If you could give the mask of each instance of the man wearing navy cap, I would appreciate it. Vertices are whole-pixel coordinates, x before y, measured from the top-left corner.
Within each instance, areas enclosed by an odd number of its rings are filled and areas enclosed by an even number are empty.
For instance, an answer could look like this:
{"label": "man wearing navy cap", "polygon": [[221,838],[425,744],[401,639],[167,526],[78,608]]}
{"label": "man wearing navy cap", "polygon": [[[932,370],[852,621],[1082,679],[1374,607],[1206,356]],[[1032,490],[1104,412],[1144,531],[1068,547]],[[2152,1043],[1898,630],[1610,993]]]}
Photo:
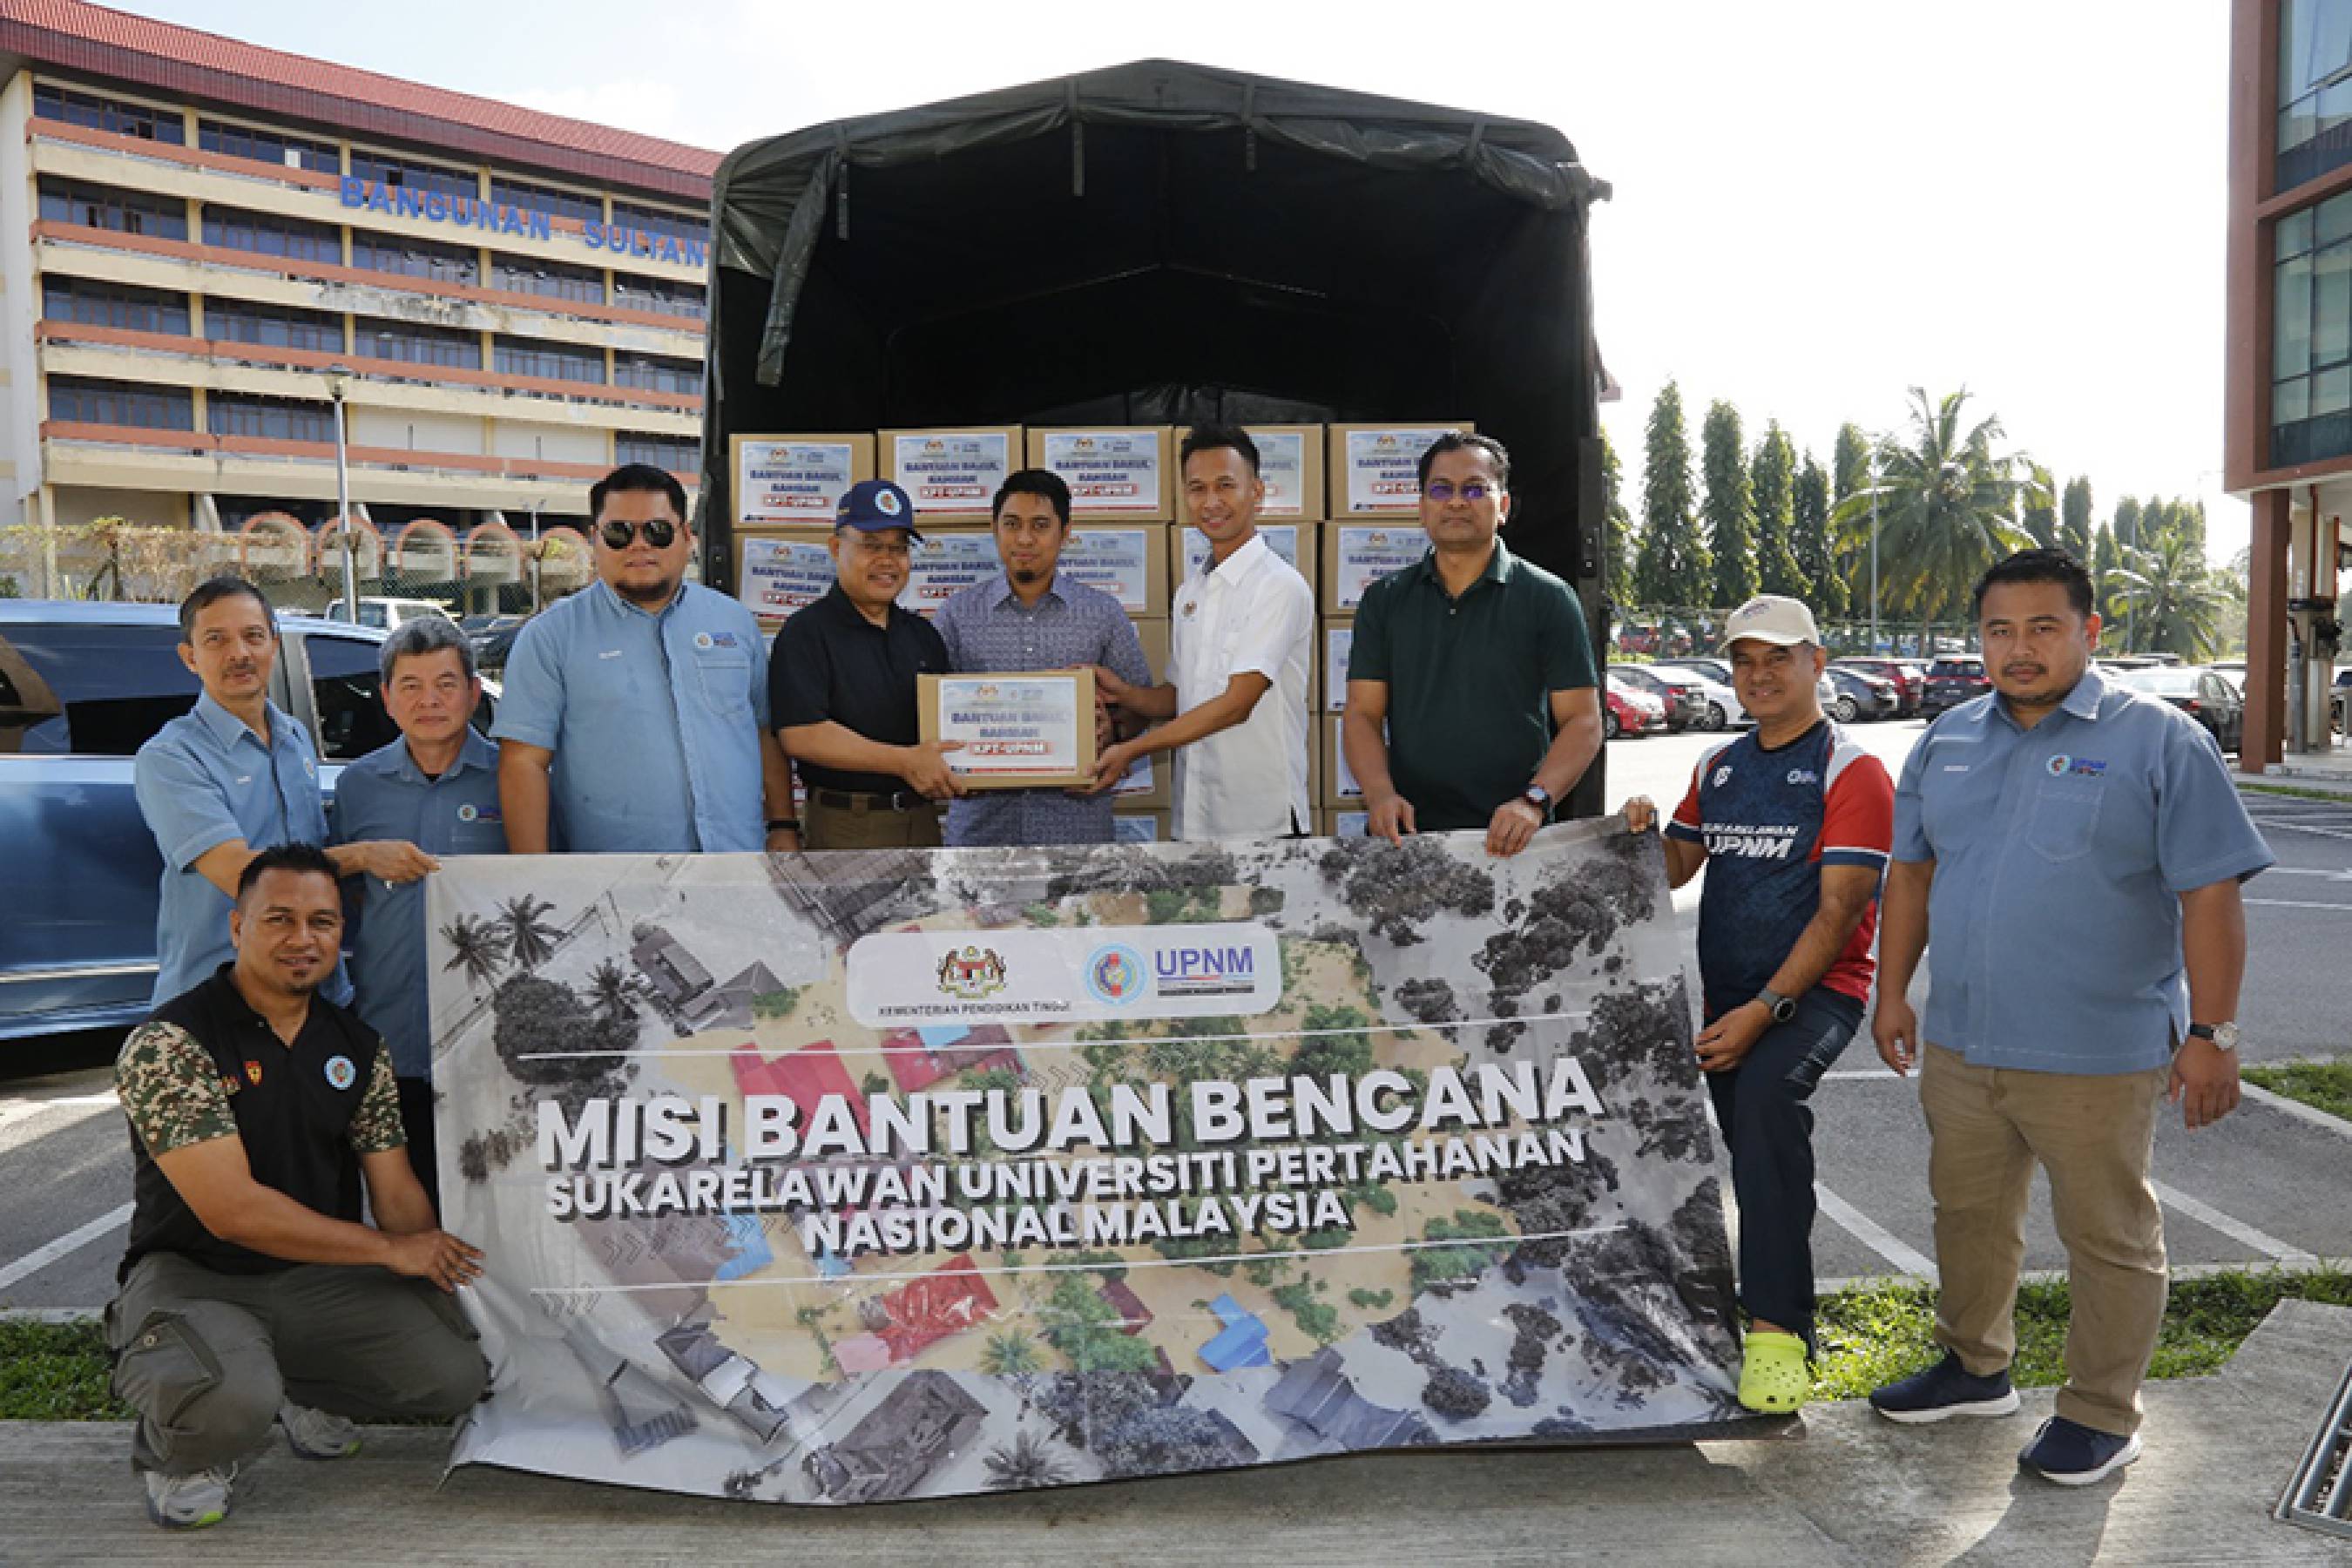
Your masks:
{"label": "man wearing navy cap", "polygon": [[838,504],[831,549],[835,584],[822,599],[791,617],[777,636],[769,670],[770,709],[783,749],[797,764],[807,794],[802,841],[809,850],[939,847],[942,842],[940,801],[961,792],[942,754],[955,744],[920,741],[917,677],[951,668],[943,638],[929,622],[896,603],[909,574],[911,550],[919,542],[911,499],[888,480],[867,480],[852,487]]}

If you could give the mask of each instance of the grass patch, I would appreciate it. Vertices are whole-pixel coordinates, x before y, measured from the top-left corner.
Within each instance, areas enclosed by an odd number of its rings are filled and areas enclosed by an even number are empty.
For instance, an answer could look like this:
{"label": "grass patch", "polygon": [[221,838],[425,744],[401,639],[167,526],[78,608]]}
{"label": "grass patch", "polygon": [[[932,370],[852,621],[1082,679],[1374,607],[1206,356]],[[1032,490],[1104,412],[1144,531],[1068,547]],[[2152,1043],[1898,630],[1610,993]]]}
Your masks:
{"label": "grass patch", "polygon": [[[2153,1379],[2200,1375],[2215,1373],[2280,1300],[2292,1298],[2352,1307],[2352,1271],[2325,1268],[2311,1272],[2234,1272],[2174,1281],[2149,1373]],[[1818,1331],[1822,1353],[1815,1372],[1814,1398],[1854,1398],[1932,1363],[1943,1353],[1932,1340],[1936,1291],[1927,1286],[1894,1284],[1843,1291],[1821,1302]],[[2063,1280],[2021,1285],[2016,1309],[2018,1348],[2011,1376],[2018,1386],[2053,1386],[2064,1381],[2063,1351],[2070,1294]]]}
{"label": "grass patch", "polygon": [[2302,1062],[2242,1068],[2242,1075],[2246,1081],[2337,1117],[2352,1120],[2352,1058],[2323,1062]]}
{"label": "grass patch", "polygon": [[0,1321],[0,1419],[52,1421],[128,1420],[132,1412],[113,1398],[108,1388],[110,1370],[101,1328],[96,1321],[51,1323],[31,1321]]}
{"label": "grass patch", "polygon": [[2352,791],[2304,787],[2282,784],[2239,782],[2236,786],[2242,792],[2274,796],[2318,801],[2333,804],[2343,804],[2352,799]]}

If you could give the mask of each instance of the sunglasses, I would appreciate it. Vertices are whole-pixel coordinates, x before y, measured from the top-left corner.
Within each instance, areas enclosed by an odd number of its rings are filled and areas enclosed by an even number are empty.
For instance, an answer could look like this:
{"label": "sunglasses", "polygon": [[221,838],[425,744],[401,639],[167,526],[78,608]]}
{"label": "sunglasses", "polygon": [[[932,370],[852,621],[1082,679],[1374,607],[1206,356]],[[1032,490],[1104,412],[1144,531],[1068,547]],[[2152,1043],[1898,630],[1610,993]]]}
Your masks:
{"label": "sunglasses", "polygon": [[668,548],[677,538],[677,525],[666,519],[654,519],[640,525],[618,519],[602,523],[600,533],[603,542],[612,550],[627,549],[641,530],[646,544],[657,550]]}

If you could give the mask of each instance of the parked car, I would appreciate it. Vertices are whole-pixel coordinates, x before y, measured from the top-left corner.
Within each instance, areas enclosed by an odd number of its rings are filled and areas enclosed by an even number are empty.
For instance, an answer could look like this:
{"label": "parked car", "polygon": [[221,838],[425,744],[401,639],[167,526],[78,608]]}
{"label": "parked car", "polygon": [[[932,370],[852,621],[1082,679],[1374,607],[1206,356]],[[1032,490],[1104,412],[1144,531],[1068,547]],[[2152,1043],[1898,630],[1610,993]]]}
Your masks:
{"label": "parked car", "polygon": [[1921,700],[1921,714],[1931,718],[1991,689],[1981,658],[1969,655],[1948,655],[1937,658],[1929,668]]}
{"label": "parked car", "polygon": [[1643,668],[1652,678],[1684,692],[1696,715],[1693,726],[1707,732],[1747,723],[1747,715],[1736,694],[1730,689],[1685,666],[1654,664]]}
{"label": "parked car", "polygon": [[[2336,727],[2341,732],[2352,734],[2352,668],[2345,668],[2336,672],[2332,692],[2332,710]],[[2242,679],[2237,683],[2242,691]]]}
{"label": "parked car", "polygon": [[1902,711],[1897,687],[1892,680],[1861,670],[1832,665],[1826,673],[1837,693],[1825,710],[1841,724],[1894,719]]}
{"label": "parked car", "polygon": [[2237,752],[2242,744],[2243,700],[2234,685],[2214,669],[2192,666],[2155,666],[2115,676],[2116,685],[2161,699],[2194,717],[2211,733],[2222,752]]}
{"label": "parked car", "polygon": [[1673,734],[1693,728],[1706,729],[1707,705],[1695,676],[1685,679],[1685,671],[1660,671],[1638,664],[1611,665],[1610,677],[1658,699],[1664,707],[1666,730]]}
{"label": "parked car", "polygon": [[[146,1016],[157,965],[154,941],[162,860],[132,795],[132,755],[159,728],[194,707],[199,685],[179,658],[176,615],[172,605],[0,600],[0,839],[10,854],[9,919],[0,922],[0,1041],[68,1029],[127,1026]],[[285,616],[269,699],[309,729],[320,750],[321,787],[331,795],[342,765],[397,737],[378,697],[378,649],[386,631],[310,616]],[[487,731],[492,701],[487,695],[475,722]]]}
{"label": "parked car", "polygon": [[1844,669],[1886,680],[1895,686],[1897,698],[1896,718],[1915,717],[1920,710],[1924,675],[1905,661],[1888,658],[1854,656],[1833,659],[1831,663],[1832,672]]}
{"label": "parked car", "polygon": [[[407,621],[425,616],[450,618],[446,608],[436,600],[361,595],[358,599],[358,625],[388,631]],[[324,613],[326,618],[344,621],[343,600],[339,596],[331,602]]]}
{"label": "parked car", "polygon": [[480,618],[484,624],[468,631],[468,638],[474,649],[477,663],[483,670],[501,670],[509,657],[513,644],[530,617],[519,615],[503,615]]}
{"label": "parked car", "polygon": [[1613,670],[1605,681],[1604,739],[1614,740],[1622,735],[1637,737],[1666,729],[1665,705],[1660,699],[1618,679]]}

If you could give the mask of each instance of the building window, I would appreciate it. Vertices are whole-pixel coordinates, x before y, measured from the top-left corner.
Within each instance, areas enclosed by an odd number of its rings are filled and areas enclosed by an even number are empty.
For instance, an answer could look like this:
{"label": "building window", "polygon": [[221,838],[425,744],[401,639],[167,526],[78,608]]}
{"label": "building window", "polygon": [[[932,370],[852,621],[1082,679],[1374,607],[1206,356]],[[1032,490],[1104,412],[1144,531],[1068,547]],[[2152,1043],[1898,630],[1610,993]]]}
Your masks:
{"label": "building window", "polygon": [[677,473],[698,473],[700,468],[700,446],[696,437],[624,431],[615,435],[615,460],[617,464],[643,463]]}
{"label": "building window", "polygon": [[344,351],[342,318],[331,312],[257,304],[209,297],[205,306],[205,336],[213,341],[337,353]]}
{"label": "building window", "polygon": [[119,100],[39,82],[34,88],[35,116],[118,134],[176,145],[184,145],[184,121],[181,112]]}
{"label": "building window", "polygon": [[702,321],[707,314],[705,289],[699,285],[614,273],[613,300],[615,305]]}
{"label": "building window", "polygon": [[605,216],[603,201],[594,196],[494,175],[491,179],[491,198],[497,203],[567,217],[583,222],[602,222]]}
{"label": "building window", "polygon": [[699,396],[702,392],[702,365],[698,362],[633,353],[615,354],[615,384],[635,389]]}
{"label": "building window", "polygon": [[341,153],[336,144],[207,119],[200,121],[198,144],[201,150],[282,168],[294,168],[331,174],[341,173]]}
{"label": "building window", "polygon": [[362,319],[354,321],[354,352],[358,356],[446,368],[478,370],[481,368],[481,341],[478,332],[415,323]]}
{"label": "building window", "polygon": [[2280,218],[2274,228],[2274,269],[2271,463],[2275,468],[2352,452],[2352,193]]}
{"label": "building window", "polygon": [[604,353],[595,349],[553,342],[502,336],[495,340],[494,369],[503,374],[602,384],[606,381]]}
{"label": "building window", "polygon": [[700,216],[667,210],[615,200],[613,205],[613,222],[616,225],[643,229],[652,233],[707,243],[710,236],[707,220]]}
{"label": "building window", "polygon": [[185,204],[178,199],[44,175],[38,181],[39,213],[42,220],[174,240],[185,240],[189,235]]}
{"label": "building window", "polygon": [[211,435],[331,445],[335,439],[334,418],[331,404],[244,394],[213,392],[207,396],[207,422]]}
{"label": "building window", "polygon": [[553,262],[493,254],[491,287],[506,291],[526,293],[574,302],[602,305],[605,302],[604,278],[601,270]]}
{"label": "building window", "polygon": [[336,226],[206,204],[204,210],[203,238],[206,245],[311,263],[339,265],[342,262],[341,234]]}
{"label": "building window", "polygon": [[478,281],[478,255],[476,249],[354,228],[352,237],[352,265],[364,269],[471,286]]}
{"label": "building window", "polygon": [[479,177],[471,171],[352,149],[349,173],[370,183],[423,193],[437,191],[452,197],[473,199],[480,195]]}
{"label": "building window", "polygon": [[48,274],[42,278],[44,319],[109,328],[185,337],[189,333],[190,311],[186,294]]}
{"label": "building window", "polygon": [[187,431],[194,429],[192,392],[185,388],[122,383],[88,378],[53,375],[47,382],[50,419],[58,422]]}

